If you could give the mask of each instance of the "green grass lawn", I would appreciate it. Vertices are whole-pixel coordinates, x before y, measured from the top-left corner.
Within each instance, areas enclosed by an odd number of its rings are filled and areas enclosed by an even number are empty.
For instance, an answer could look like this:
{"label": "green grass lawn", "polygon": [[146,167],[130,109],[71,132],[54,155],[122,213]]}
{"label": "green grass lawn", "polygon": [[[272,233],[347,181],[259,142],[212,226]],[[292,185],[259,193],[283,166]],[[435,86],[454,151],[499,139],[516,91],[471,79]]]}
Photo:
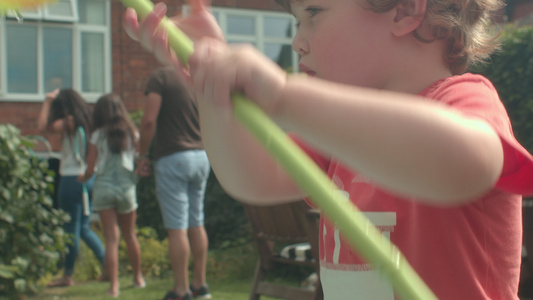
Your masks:
{"label": "green grass lawn", "polygon": [[[239,247],[222,250],[210,251],[208,255],[207,280],[214,300],[248,300],[257,256],[254,245],[250,243]],[[95,266],[99,265],[86,246],[82,242],[78,259],[76,263],[75,285],[71,287],[53,288],[45,288],[37,295],[28,297],[27,300],[43,299],[48,300],[66,300],[113,299],[105,294],[109,287],[109,282],[100,282],[94,279],[86,278],[98,278],[99,274],[94,272]],[[138,300],[151,300],[162,299],[173,284],[168,262],[163,262],[160,266],[162,270],[160,276],[152,276],[145,272],[147,287],[142,289],[134,288],[130,272],[122,270],[120,280],[121,287],[119,299]],[[150,251],[144,251],[145,264],[150,260],[150,256],[155,251],[157,255],[166,257],[166,248],[157,250],[159,248],[152,245],[146,245],[146,249],[150,248]],[[280,276],[276,276],[271,280],[297,285],[298,281],[293,279],[289,276],[283,276],[283,271]],[[47,278],[43,284],[47,283],[53,278]],[[266,300],[275,298],[261,297]],[[121,264],[128,265],[123,261]],[[148,267],[153,266],[148,263]],[[90,273],[89,277],[85,276]]]}
{"label": "green grass lawn", "polygon": [[[238,246],[223,249],[209,250],[206,273],[207,279],[214,300],[248,300],[257,258],[257,251],[252,241]],[[148,287],[142,289],[134,288],[132,282],[131,272],[125,251],[125,245],[121,245],[119,253],[120,263],[120,282],[121,286],[119,299],[138,300],[152,300],[161,299],[171,289],[173,282],[167,252],[167,243],[140,237],[143,270]],[[27,300],[43,299],[48,300],[66,300],[113,299],[105,294],[109,287],[109,282],[101,282],[96,280],[101,274],[100,264],[84,243],[81,243],[74,275],[75,285],[71,287],[53,288],[43,288],[39,295],[29,296]],[[279,270],[270,276],[268,281],[281,282],[291,285],[299,285],[300,280],[304,278],[313,271],[290,266]],[[44,285],[54,278],[48,277],[42,280],[41,284]],[[274,299],[267,297],[260,297],[265,300]],[[95,228],[96,233],[100,233],[99,229]]]}
{"label": "green grass lawn", "polygon": [[[37,296],[30,297],[29,300],[33,299],[66,300],[113,299],[104,295],[110,284],[106,282],[91,281],[78,283],[74,287],[56,288],[45,288],[41,294]],[[119,299],[144,300],[151,300],[162,299],[165,294],[172,285],[171,278],[165,279],[147,279],[147,287],[143,289],[133,288],[131,281],[131,277],[121,277],[121,293]],[[249,293],[251,282],[251,278],[247,280],[223,281],[211,281],[209,282],[212,295],[214,300],[245,300],[249,298]],[[266,297],[262,297],[262,299],[273,299]]]}

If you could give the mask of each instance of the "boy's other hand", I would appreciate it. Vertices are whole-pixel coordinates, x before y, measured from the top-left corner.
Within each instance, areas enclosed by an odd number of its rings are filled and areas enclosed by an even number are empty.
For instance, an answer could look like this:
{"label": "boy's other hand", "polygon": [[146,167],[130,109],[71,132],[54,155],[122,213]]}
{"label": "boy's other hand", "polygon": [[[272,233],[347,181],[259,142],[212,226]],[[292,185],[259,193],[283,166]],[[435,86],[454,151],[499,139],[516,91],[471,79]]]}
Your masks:
{"label": "boy's other hand", "polygon": [[[133,39],[140,42],[143,47],[150,52],[154,53],[159,62],[165,65],[179,65],[175,53],[169,48],[168,41],[168,35],[165,29],[158,26],[168,10],[164,3],[160,2],[155,5],[153,10],[143,21],[139,22],[135,10],[128,8],[123,17],[123,25],[128,35]],[[224,40],[223,34],[214,17],[207,9],[208,1],[200,0],[189,0],[188,2],[191,8],[189,15],[184,17],[179,15],[173,17],[169,19],[194,42],[206,37],[214,38],[220,40]]]}

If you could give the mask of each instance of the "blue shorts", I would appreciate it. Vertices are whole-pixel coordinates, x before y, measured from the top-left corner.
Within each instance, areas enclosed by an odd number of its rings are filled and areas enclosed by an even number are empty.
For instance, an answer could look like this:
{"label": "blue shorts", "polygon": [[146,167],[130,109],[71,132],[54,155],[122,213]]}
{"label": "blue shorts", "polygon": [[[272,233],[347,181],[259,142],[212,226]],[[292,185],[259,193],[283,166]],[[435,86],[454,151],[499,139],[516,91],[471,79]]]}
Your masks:
{"label": "blue shorts", "polygon": [[210,169],[209,161],[204,150],[190,150],[182,151],[160,158],[154,164],[157,197],[160,207],[164,224],[166,229],[185,229],[204,225],[204,203],[205,189]]}

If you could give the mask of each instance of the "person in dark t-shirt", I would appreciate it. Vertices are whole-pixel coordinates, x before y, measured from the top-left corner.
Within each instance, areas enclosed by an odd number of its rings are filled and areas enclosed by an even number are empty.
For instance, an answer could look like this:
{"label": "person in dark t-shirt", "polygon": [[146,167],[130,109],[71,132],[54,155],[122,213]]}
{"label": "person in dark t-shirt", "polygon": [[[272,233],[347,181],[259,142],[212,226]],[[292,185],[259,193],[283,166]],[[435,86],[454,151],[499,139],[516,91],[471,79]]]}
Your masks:
{"label": "person in dark t-shirt", "polygon": [[[147,100],[140,130],[139,157],[137,161],[137,174],[144,176],[150,175],[150,160],[147,155],[153,139],[153,166],[155,174],[156,192],[164,223],[169,239],[169,255],[174,278],[174,286],[162,299],[190,299],[194,297],[211,298],[205,276],[208,242],[204,226],[204,215],[203,211],[205,188],[210,169],[210,165],[201,140],[196,100],[172,68],[160,68],[153,72],[147,83],[145,91]],[[194,277],[191,285],[188,278],[188,263],[191,250],[194,258]]]}

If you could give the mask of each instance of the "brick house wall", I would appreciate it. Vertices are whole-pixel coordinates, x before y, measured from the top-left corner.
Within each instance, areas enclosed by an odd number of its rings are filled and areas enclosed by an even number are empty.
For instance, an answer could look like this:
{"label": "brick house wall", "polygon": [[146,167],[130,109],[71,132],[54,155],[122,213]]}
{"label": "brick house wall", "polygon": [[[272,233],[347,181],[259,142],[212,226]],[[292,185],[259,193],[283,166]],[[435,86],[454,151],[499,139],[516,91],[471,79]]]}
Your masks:
{"label": "brick house wall", "polygon": [[514,1],[512,6],[510,9],[512,12],[509,17],[510,17],[510,20],[520,20],[520,22],[518,23],[524,24],[528,24],[532,25],[533,23],[532,21],[533,17],[533,1],[529,0],[516,0],[518,1]]}
{"label": "brick house wall", "polygon": [[[111,12],[112,66],[112,80],[113,92],[121,96],[129,111],[134,111],[142,108],[145,98],[143,92],[145,83],[151,71],[159,66],[156,60],[137,43],[129,38],[122,27],[122,18],[125,8],[119,0],[111,0]],[[36,122],[42,102],[6,102],[0,101],[0,123],[11,123],[20,129],[23,135],[31,135],[38,134],[36,127]],[[273,0],[212,0],[212,5],[218,7],[225,7],[262,10],[279,11],[283,9]],[[511,16],[511,20],[533,13],[533,0],[518,0]],[[167,15],[172,16],[178,12],[186,0],[164,0],[169,8]],[[48,135],[44,136],[51,142],[54,150],[58,150],[60,137],[56,135]]]}

